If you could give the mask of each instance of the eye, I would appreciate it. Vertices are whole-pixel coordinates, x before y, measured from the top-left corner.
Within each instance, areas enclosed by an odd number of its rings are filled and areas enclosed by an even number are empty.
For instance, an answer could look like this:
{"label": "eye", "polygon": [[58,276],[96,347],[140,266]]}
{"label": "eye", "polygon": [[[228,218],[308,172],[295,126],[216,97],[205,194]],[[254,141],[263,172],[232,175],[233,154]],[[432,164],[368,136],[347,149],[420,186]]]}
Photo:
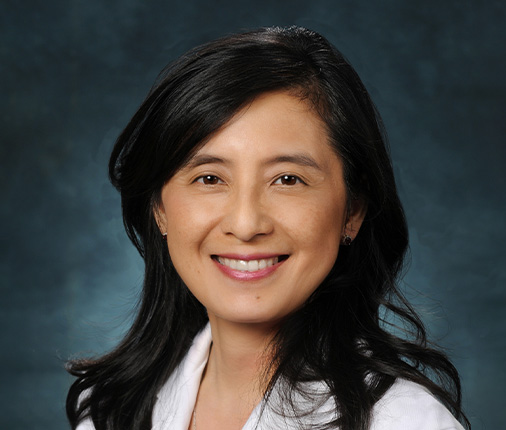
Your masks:
{"label": "eye", "polygon": [[274,183],[274,184],[279,185],[291,186],[301,183],[299,184],[304,184],[304,180],[303,182],[298,176],[292,175],[283,175],[277,179]]}
{"label": "eye", "polygon": [[205,175],[196,179],[195,182],[201,183],[205,185],[216,185],[222,182],[220,178],[214,175]]}

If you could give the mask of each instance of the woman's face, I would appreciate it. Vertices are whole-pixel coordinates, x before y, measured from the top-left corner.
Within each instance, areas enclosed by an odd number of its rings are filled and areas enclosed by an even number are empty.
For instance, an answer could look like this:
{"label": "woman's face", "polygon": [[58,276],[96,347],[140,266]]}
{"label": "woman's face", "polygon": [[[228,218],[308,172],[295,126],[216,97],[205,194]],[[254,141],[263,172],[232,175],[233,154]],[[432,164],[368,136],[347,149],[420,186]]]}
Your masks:
{"label": "woman's face", "polygon": [[176,173],[162,189],[160,210],[157,216],[162,232],[167,232],[167,242],[172,261],[182,279],[195,296],[207,309],[210,319],[220,319],[240,323],[277,323],[304,303],[330,271],[338,255],[340,240],[344,232],[354,237],[364,216],[360,207],[347,218],[345,186],[341,162],[328,143],[328,136],[318,116],[302,101],[286,93],[278,92],[263,95],[238,113],[199,150],[186,166]]}

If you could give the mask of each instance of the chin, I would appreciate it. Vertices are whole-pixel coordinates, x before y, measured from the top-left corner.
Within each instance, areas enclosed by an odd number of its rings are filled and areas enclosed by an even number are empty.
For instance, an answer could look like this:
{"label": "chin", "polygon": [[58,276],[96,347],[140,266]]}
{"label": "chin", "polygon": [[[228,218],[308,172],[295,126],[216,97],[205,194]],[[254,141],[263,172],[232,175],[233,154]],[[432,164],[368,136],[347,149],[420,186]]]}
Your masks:
{"label": "chin", "polygon": [[214,314],[216,319],[228,321],[228,322],[238,324],[255,325],[259,324],[276,325],[282,321],[284,317],[276,314],[271,314],[264,312],[251,312],[251,307],[248,312],[244,312],[224,313],[219,315]]}

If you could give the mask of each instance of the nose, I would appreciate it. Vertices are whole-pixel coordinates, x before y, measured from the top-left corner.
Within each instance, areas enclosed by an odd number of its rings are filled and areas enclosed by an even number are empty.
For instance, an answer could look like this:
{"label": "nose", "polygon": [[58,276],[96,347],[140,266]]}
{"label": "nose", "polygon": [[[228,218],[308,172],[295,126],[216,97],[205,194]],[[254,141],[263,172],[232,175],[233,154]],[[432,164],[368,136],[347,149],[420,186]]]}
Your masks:
{"label": "nose", "polygon": [[273,230],[273,223],[266,206],[258,192],[254,190],[246,190],[242,189],[235,192],[230,195],[225,210],[225,215],[222,220],[222,230],[225,234],[232,235],[244,242],[248,242],[262,235],[269,235]]}

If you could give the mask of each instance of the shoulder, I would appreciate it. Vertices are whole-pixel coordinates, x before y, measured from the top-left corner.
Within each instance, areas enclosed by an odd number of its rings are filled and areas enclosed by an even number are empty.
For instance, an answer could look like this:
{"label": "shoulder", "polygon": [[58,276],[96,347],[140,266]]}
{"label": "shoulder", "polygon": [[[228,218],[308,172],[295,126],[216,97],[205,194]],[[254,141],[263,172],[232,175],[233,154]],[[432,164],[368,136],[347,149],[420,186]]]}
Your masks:
{"label": "shoulder", "polygon": [[[168,379],[157,394],[157,400],[154,406],[153,413],[153,430],[160,429],[183,429],[188,427],[189,418],[191,415],[197,394],[202,373],[206,364],[212,339],[209,323],[195,337],[189,350],[183,358],[181,362]],[[80,422],[76,430],[96,430],[90,418],[88,418]],[[86,396],[88,392],[85,392],[82,397]]]}
{"label": "shoulder", "polygon": [[91,420],[92,419],[87,419],[83,421],[77,426],[76,430],[95,430],[95,428]]}
{"label": "shoulder", "polygon": [[[95,430],[95,427],[90,417],[86,418],[80,422],[76,428],[76,430]],[[91,393],[92,389],[90,388],[91,389],[87,389],[80,394],[79,399],[79,403],[80,403],[88,397]]]}
{"label": "shoulder", "polygon": [[438,401],[428,390],[418,384],[402,379],[398,379],[379,401],[374,405],[371,430],[463,430],[462,426],[446,408],[443,404]]}
{"label": "shoulder", "polygon": [[212,340],[210,326],[208,323],[195,337],[189,350],[179,365],[174,371],[162,387],[157,396],[157,400],[154,406],[153,413],[153,430],[160,429],[182,429],[187,428],[192,413],[199,388],[201,377],[207,362],[210,347]]}

